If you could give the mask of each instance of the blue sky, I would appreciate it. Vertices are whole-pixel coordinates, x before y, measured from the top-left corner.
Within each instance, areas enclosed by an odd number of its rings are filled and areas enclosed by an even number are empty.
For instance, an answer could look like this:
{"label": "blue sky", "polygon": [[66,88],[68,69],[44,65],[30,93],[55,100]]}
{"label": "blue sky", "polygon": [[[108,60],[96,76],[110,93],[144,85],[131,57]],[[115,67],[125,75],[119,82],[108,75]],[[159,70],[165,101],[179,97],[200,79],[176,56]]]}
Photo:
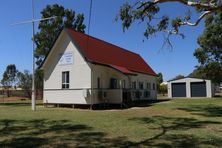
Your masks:
{"label": "blue sky", "polygon": [[[193,51],[199,46],[196,42],[197,38],[204,29],[203,22],[197,27],[184,27],[180,30],[187,36],[184,40],[179,37],[172,37],[173,48],[173,52],[166,49],[162,50],[161,49],[163,41],[163,34],[161,33],[154,36],[147,40],[142,36],[145,25],[135,23],[129,30],[124,33],[121,26],[120,22],[115,22],[115,17],[121,5],[126,0],[93,0],[93,6],[92,19],[90,31],[90,35],[117,45],[140,54],[145,60],[157,73],[162,71],[165,81],[179,74],[188,75],[194,68],[194,66],[198,64],[196,59],[193,56]],[[12,26],[10,24],[17,22],[31,19],[32,16],[31,11],[31,0],[21,0],[17,1],[13,0],[1,1],[0,10],[0,19],[1,17],[0,28],[0,79],[2,78],[2,74],[8,64],[15,64],[20,71],[27,70],[31,71],[32,67],[32,43],[31,39],[32,31],[31,24]],[[89,4],[89,0],[35,0],[35,18],[40,18],[40,11],[48,4],[53,4],[57,3],[62,5],[66,8],[74,9],[78,13],[85,13],[85,24],[88,25]],[[171,15],[169,16],[183,15],[184,11],[186,8],[176,3],[161,6],[161,13]],[[195,18],[197,16],[193,13]],[[143,42],[144,38],[146,42]],[[38,24],[36,24],[37,29]]]}

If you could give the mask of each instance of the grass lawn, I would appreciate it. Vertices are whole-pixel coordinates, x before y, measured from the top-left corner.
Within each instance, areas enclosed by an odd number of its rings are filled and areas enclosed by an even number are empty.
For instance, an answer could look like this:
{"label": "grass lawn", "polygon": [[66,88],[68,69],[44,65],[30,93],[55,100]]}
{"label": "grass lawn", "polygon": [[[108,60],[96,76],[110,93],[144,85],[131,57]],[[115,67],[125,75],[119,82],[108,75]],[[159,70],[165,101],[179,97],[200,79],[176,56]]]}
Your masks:
{"label": "grass lawn", "polygon": [[31,112],[31,107],[29,102],[25,101],[4,103],[0,103],[0,147],[149,147],[222,147],[222,98],[219,99],[177,99],[150,104],[146,107],[126,109],[122,110],[99,110],[95,111],[65,108],[45,108],[39,103],[35,112]]}

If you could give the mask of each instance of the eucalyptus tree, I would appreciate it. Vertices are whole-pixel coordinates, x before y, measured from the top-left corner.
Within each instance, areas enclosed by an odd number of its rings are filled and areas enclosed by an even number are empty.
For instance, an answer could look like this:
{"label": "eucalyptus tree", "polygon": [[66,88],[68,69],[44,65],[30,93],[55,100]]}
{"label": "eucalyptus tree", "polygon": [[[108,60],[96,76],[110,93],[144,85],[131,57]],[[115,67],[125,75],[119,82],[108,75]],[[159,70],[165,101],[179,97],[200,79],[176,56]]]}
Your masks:
{"label": "eucalyptus tree", "polygon": [[38,29],[39,31],[35,34],[34,39],[36,45],[35,54],[35,58],[37,59],[36,63],[39,67],[41,65],[44,59],[52,47],[55,41],[64,27],[72,28],[72,29],[83,33],[86,27],[84,24],[84,14],[80,13],[78,14],[77,15],[75,11],[70,9],[65,9],[63,6],[56,4],[53,5],[48,5],[41,11],[41,15],[42,19],[56,16],[57,17],[48,20],[42,21],[39,24]]}
{"label": "eucalyptus tree", "polygon": [[[121,20],[123,29],[124,31],[127,29],[135,22],[145,23],[144,33],[143,33],[145,37],[149,37],[154,34],[158,32],[163,32],[167,33],[167,37],[165,39],[165,43],[170,43],[169,37],[172,35],[179,35],[183,37],[184,39],[184,36],[182,32],[180,32],[180,27],[183,26],[195,26],[199,25],[200,21],[207,17],[208,16],[216,14],[214,13],[222,12],[222,1],[220,0],[136,0],[131,3],[129,2],[124,3],[120,8],[117,16],[117,20]],[[160,14],[161,7],[159,6],[162,5],[167,4],[167,3],[171,4],[176,3],[178,3],[187,7],[187,11],[184,11],[184,15],[179,15],[173,18],[172,18],[165,14]],[[194,9],[199,16],[196,20],[193,19],[195,19],[191,14],[190,8],[194,8]],[[174,11],[176,14],[176,10],[171,10]],[[190,20],[194,20],[193,22]]]}

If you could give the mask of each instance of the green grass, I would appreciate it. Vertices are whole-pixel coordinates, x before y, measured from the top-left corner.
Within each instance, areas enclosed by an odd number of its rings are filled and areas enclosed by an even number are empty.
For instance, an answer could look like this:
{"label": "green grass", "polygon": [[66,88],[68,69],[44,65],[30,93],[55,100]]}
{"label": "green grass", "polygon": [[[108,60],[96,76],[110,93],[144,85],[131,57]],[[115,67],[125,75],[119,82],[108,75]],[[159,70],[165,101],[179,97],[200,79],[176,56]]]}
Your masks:
{"label": "green grass", "polygon": [[39,103],[35,112],[31,112],[31,107],[29,102],[25,101],[5,103],[0,103],[0,147],[220,147],[222,144],[222,98],[216,99],[177,99],[149,104],[145,107],[120,110],[96,110],[92,111],[88,110],[73,109],[67,108],[45,108]]}

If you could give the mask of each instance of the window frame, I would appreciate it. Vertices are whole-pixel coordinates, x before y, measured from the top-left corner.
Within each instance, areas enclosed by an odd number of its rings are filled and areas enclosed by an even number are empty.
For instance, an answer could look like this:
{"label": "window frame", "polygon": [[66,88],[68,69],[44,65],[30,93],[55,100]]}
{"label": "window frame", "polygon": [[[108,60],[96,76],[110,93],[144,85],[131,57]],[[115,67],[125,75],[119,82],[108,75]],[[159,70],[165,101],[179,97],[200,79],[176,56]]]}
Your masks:
{"label": "window frame", "polygon": [[136,81],[133,81],[132,84],[132,89],[137,89],[136,85]]}
{"label": "window frame", "polygon": [[110,78],[110,89],[118,89],[118,79],[116,78]]}
{"label": "window frame", "polygon": [[97,80],[97,88],[100,89],[101,88],[101,84],[100,77],[98,77]]}
{"label": "window frame", "polygon": [[126,89],[126,80],[122,80],[122,89]]}
{"label": "window frame", "polygon": [[70,72],[68,71],[63,71],[62,74],[62,89],[69,89],[70,87]]}
{"label": "window frame", "polygon": [[150,90],[151,90],[151,83],[149,82],[147,82],[147,89]]}
{"label": "window frame", "polygon": [[143,82],[139,82],[139,89],[143,90],[144,88],[144,83]]}
{"label": "window frame", "polygon": [[153,90],[156,90],[156,85],[157,84],[153,83]]}

